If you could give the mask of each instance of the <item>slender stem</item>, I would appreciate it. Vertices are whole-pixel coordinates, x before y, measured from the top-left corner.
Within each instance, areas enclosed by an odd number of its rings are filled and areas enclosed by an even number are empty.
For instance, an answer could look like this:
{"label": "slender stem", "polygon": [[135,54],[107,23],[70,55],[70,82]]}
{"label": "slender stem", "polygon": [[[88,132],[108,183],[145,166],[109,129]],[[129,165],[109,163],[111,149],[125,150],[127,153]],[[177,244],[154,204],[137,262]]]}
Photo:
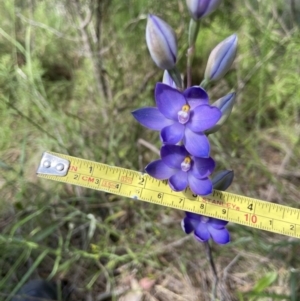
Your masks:
{"label": "slender stem", "polygon": [[202,89],[207,89],[209,87],[210,83],[208,80],[204,79],[203,80],[200,84],[200,87],[204,88]]}
{"label": "slender stem", "polygon": [[205,247],[207,258],[211,267],[212,272],[214,277],[214,281],[212,289],[212,295],[211,300],[214,301],[216,296],[216,292],[218,281],[219,280],[218,277],[216,268],[212,254],[212,250],[210,245],[209,242],[205,242]]}
{"label": "slender stem", "polygon": [[192,64],[194,53],[195,47],[194,45],[190,47],[189,47],[187,51],[187,88],[189,88],[191,86],[192,82],[192,78],[191,74],[192,68]]}
{"label": "slender stem", "polygon": [[187,51],[187,88],[191,86],[192,82],[191,75],[192,64],[195,51],[195,45],[197,37],[199,32],[200,26],[200,22],[192,19],[190,20],[189,29],[189,37],[188,44],[189,42],[189,47]]}

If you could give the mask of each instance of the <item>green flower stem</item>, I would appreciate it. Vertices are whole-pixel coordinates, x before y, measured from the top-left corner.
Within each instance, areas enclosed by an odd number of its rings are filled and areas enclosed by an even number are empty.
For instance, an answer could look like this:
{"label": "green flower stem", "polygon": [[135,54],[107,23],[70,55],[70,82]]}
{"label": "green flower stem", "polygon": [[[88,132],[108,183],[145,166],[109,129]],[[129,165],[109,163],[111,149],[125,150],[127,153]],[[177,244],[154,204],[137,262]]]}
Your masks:
{"label": "green flower stem", "polygon": [[189,29],[189,37],[188,44],[189,42],[189,47],[187,51],[187,87],[190,87],[192,82],[191,80],[191,76],[192,64],[194,56],[195,50],[195,45],[199,31],[200,27],[200,22],[192,19],[190,20]]}
{"label": "green flower stem", "polygon": [[193,60],[195,47],[193,46],[191,47],[189,47],[187,51],[187,88],[189,88],[191,86],[192,82],[191,72],[192,70],[192,62]]}
{"label": "green flower stem", "polygon": [[189,41],[189,47],[191,47],[195,45],[200,28],[200,21],[196,21],[192,19],[190,20],[189,29],[189,38],[188,43]]}
{"label": "green flower stem", "polygon": [[206,79],[203,79],[203,80],[200,85],[200,87],[201,87],[206,90],[209,86],[210,85],[210,81]]}

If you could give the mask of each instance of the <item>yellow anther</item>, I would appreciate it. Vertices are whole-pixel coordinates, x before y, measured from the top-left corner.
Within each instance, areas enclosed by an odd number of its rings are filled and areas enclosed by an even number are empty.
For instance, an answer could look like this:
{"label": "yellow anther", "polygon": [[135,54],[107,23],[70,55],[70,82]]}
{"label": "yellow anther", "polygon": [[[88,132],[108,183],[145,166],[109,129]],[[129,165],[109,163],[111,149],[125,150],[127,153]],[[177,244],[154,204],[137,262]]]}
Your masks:
{"label": "yellow anther", "polygon": [[187,104],[182,106],[182,111],[187,112],[190,110],[190,106]]}
{"label": "yellow anther", "polygon": [[190,164],[192,160],[191,159],[188,155],[186,158],[185,156],[184,163],[186,164]]}

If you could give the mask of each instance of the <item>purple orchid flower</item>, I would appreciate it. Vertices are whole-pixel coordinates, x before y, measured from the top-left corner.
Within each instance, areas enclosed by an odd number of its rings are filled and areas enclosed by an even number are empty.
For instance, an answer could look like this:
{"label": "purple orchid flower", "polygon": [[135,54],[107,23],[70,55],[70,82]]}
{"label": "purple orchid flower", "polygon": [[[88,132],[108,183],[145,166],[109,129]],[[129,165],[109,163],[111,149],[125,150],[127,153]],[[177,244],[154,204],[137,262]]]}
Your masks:
{"label": "purple orchid flower", "polygon": [[138,109],[132,112],[133,116],[144,126],[153,130],[161,131],[161,139],[164,144],[176,144],[182,141],[188,151],[192,156],[199,157],[208,158],[210,151],[210,145],[206,136],[203,132],[214,126],[222,116],[221,112],[218,108],[209,105],[209,99],[205,90],[200,87],[196,86],[186,89],[182,94],[180,91],[162,83],[157,83],[155,90],[155,98],[157,107],[148,107]]}
{"label": "purple orchid flower", "polygon": [[221,220],[196,214],[194,213],[186,212],[186,217],[182,221],[182,228],[187,235],[194,231],[194,235],[197,240],[201,242],[205,242],[212,238],[216,243],[221,244],[227,244],[230,240],[230,236],[228,231],[225,227],[228,222]]}
{"label": "purple orchid flower", "polygon": [[148,174],[153,177],[160,180],[164,180],[168,179],[170,187],[175,191],[181,191],[185,189],[189,186],[192,192],[198,195],[207,195],[211,193],[213,188],[212,182],[208,177],[213,171],[215,167],[215,161],[211,158],[200,158],[191,156],[187,151],[184,146],[172,145],[164,145],[161,149],[161,159],[154,161],[147,165],[145,169]]}

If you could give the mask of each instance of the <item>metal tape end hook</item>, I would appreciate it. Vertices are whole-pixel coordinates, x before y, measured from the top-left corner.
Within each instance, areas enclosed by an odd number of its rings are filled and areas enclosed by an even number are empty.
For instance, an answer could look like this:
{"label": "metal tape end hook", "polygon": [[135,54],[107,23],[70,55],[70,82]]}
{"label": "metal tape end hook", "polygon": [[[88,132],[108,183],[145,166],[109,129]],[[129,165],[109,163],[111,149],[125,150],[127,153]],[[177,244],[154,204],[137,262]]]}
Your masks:
{"label": "metal tape end hook", "polygon": [[41,159],[40,164],[37,170],[37,174],[51,175],[56,176],[66,176],[70,165],[70,162],[67,160],[49,153],[45,152],[44,152]]}

